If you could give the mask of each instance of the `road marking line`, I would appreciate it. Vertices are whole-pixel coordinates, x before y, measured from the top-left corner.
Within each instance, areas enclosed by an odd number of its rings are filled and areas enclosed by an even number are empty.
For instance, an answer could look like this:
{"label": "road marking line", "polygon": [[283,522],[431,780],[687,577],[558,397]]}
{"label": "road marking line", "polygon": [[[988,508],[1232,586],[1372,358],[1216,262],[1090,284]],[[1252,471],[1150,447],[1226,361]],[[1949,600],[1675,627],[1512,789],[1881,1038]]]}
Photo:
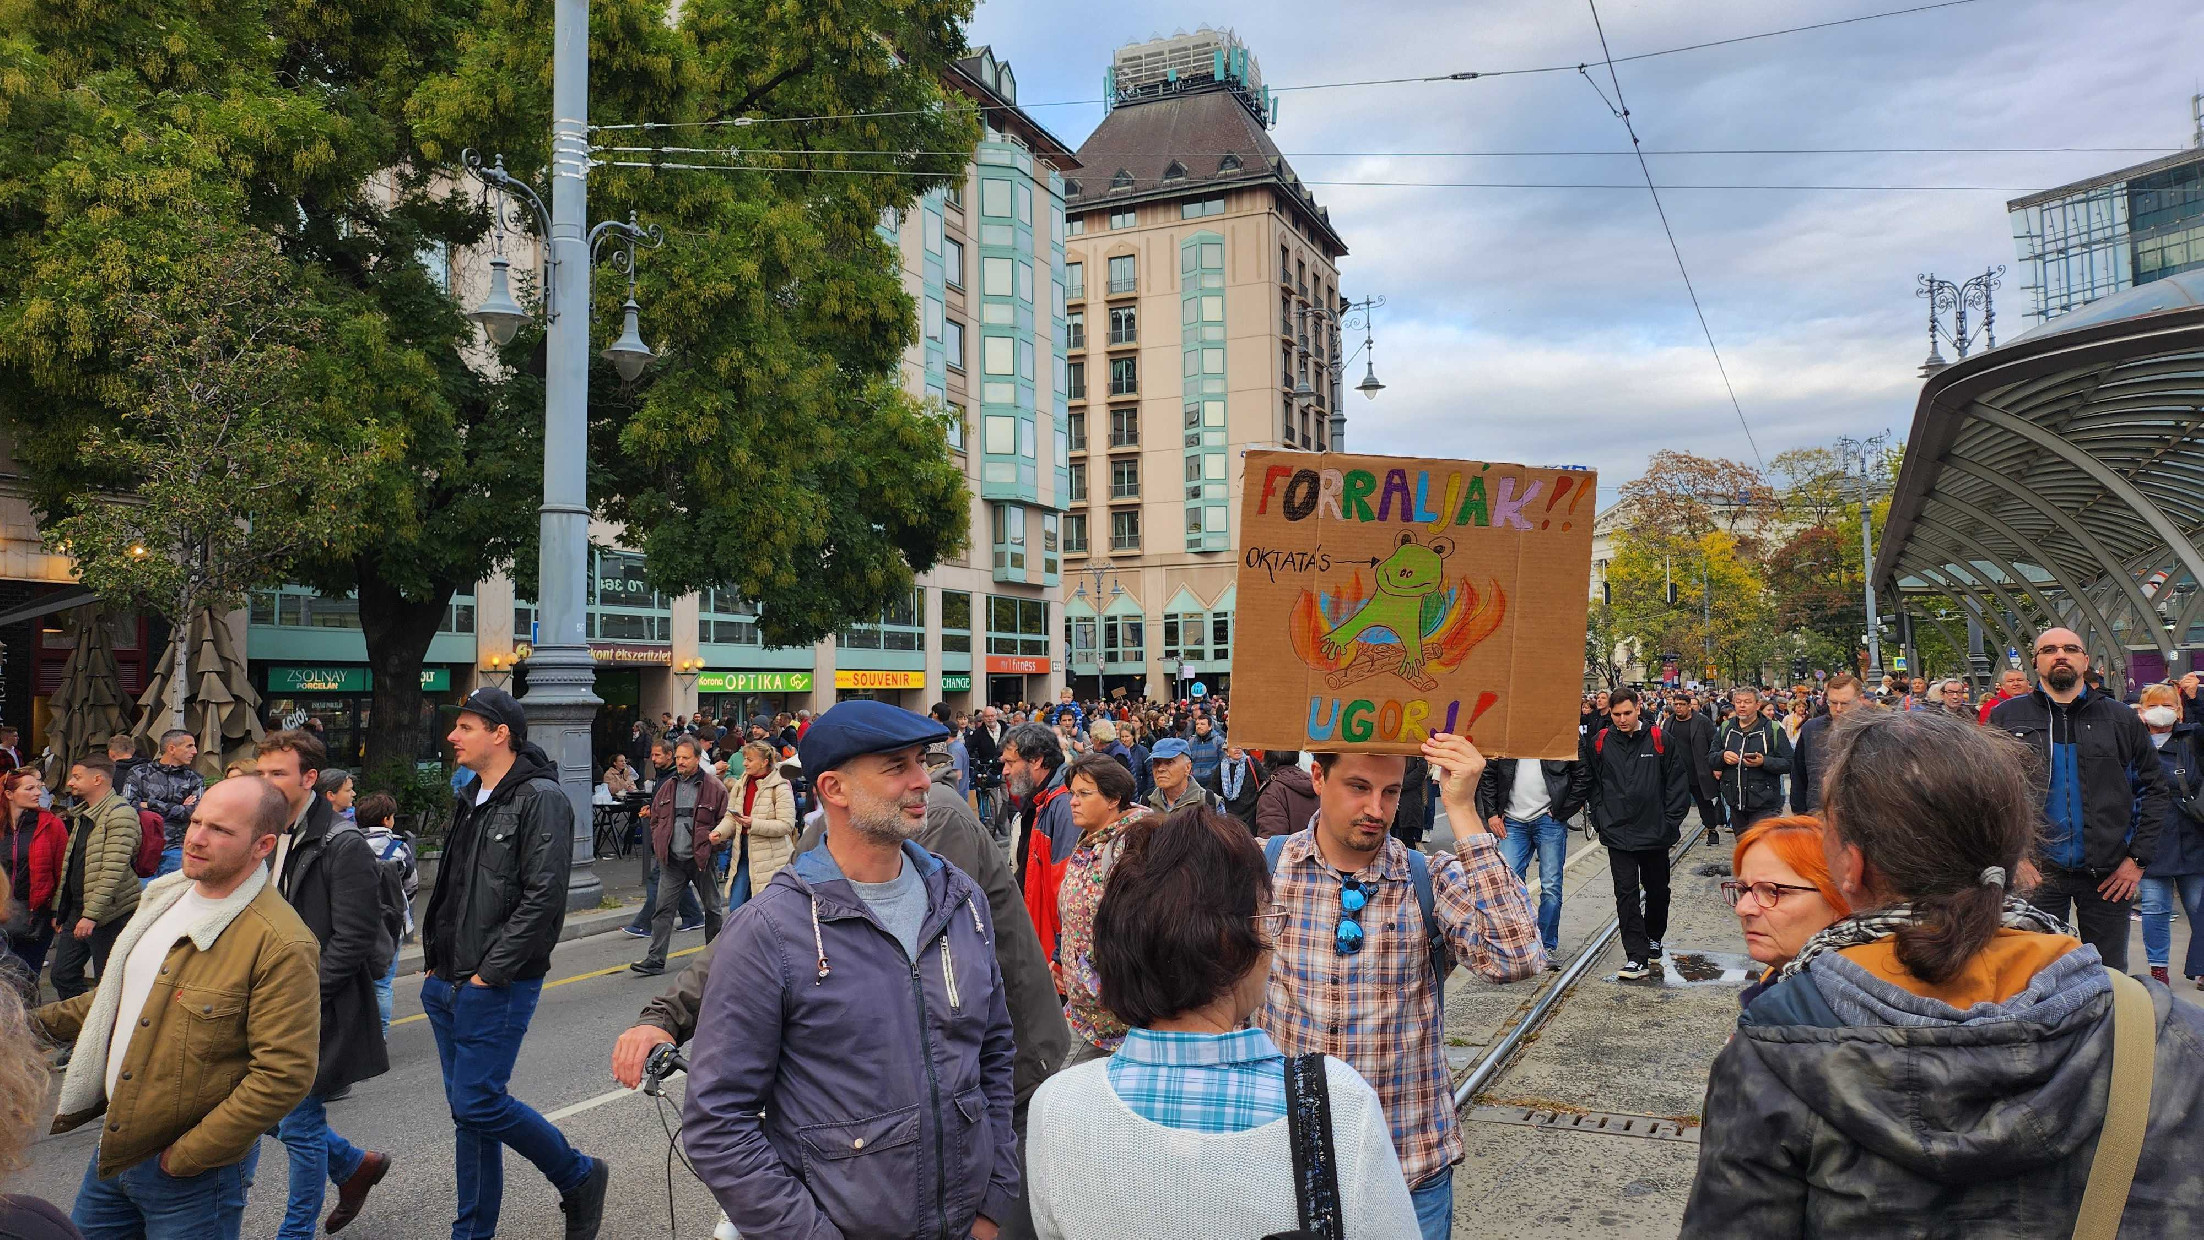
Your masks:
{"label": "road marking line", "polygon": [[633,1090],[621,1087],[547,1114],[542,1118],[556,1125],[565,1119],[615,1101],[632,1096],[644,1096],[639,1089]]}
{"label": "road marking line", "polygon": [[[543,988],[547,989],[572,983],[628,971],[629,965],[617,965],[606,968],[546,982]],[[695,955],[705,949],[702,945],[670,952],[669,960]],[[394,1019],[391,1027],[426,1020],[425,1012]]]}

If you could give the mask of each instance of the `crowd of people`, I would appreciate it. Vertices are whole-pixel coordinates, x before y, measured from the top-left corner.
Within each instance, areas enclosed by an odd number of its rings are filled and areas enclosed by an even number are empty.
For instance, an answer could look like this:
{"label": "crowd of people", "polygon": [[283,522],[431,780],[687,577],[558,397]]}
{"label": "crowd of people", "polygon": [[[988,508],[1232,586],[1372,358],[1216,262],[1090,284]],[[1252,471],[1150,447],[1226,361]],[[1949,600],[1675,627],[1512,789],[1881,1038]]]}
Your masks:
{"label": "crowd of people", "polygon": [[[1960,686],[1863,686],[1846,674],[1789,693],[1613,690],[1586,699],[1574,758],[1486,758],[1466,736],[1430,735],[1415,754],[1247,752],[1230,741],[1227,703],[1082,702],[922,714],[870,700],[744,727],[669,717],[605,773],[606,795],[643,800],[655,879],[641,973],[660,973],[688,896],[709,941],[612,1048],[614,1078],[634,1087],[661,1046],[685,1043],[690,1078],[679,1139],[733,1236],[1449,1236],[1464,1141],[1444,1051],[1445,983],[1458,966],[1505,985],[1556,967],[1567,832],[1578,817],[1608,853],[1628,983],[1661,967],[1672,854],[1694,809],[1709,844],[1730,833],[1728,899],[1759,975],[1711,1072],[1685,1235],[1911,1235],[1933,1217],[2002,1235],[2185,1235],[2204,1082],[2204,1012],[2168,990],[2171,909],[2204,914],[2204,795],[2199,795],[2196,678],[2109,696],[2073,634],[2051,629],[1985,713]],[[22,1093],[44,1038],[63,1050],[57,1129],[103,1125],[72,1210],[7,1198],[0,1220],[32,1234],[236,1236],[263,1133],[285,1145],[290,1173],[282,1237],[344,1228],[392,1164],[331,1128],[326,1101],[387,1069],[388,985],[412,907],[388,796],[361,796],[309,733],[277,732],[259,743],[251,772],[199,787],[88,755],[72,765],[61,814],[30,771],[7,776],[9,931],[0,1027],[33,1030],[1,1051],[0,1099]],[[422,990],[454,1127],[455,1237],[494,1235],[510,1146],[558,1192],[570,1240],[597,1234],[610,1173],[506,1088],[562,922],[573,812],[515,700],[491,688],[470,695],[449,738],[463,768],[444,856],[421,918]],[[2148,983],[2126,974],[2130,914],[2143,916]],[[29,1005],[47,935],[58,1003]],[[64,968],[64,947],[99,975],[94,988]],[[1425,848],[1442,807],[1452,846]],[[166,807],[185,810],[171,859]]]}

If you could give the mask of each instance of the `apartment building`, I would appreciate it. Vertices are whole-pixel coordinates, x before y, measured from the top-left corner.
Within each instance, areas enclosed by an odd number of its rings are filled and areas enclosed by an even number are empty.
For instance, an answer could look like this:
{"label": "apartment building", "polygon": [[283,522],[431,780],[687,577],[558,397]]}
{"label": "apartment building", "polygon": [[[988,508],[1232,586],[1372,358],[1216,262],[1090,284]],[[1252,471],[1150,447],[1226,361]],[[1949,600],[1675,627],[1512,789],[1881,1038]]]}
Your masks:
{"label": "apartment building", "polygon": [[1230,32],[1204,30],[1117,49],[1107,79],[1110,111],[1076,154],[1081,167],[1064,188],[1069,463],[1063,518],[1063,631],[1070,683],[1080,691],[1167,697],[1198,682],[1214,693],[1229,690],[1242,452],[1253,446],[1325,450],[1340,394],[1331,375],[1338,352],[1339,261],[1347,246],[1268,134],[1276,110],[1252,53]]}

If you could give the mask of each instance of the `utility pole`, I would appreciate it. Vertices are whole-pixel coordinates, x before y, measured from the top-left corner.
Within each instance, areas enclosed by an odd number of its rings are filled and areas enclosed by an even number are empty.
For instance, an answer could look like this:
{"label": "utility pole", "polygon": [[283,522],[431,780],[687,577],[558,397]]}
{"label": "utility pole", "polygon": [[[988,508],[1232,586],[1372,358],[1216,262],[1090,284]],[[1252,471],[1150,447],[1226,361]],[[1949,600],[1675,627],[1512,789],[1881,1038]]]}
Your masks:
{"label": "utility pole", "polygon": [[1871,533],[1871,503],[1868,485],[1868,476],[1873,452],[1887,443],[1889,436],[1887,432],[1862,441],[1847,436],[1838,440],[1848,474],[1853,460],[1857,458],[1860,468],[1857,479],[1860,504],[1860,526],[1863,560],[1863,585],[1866,625],[1865,636],[1869,651],[1868,681],[1870,686],[1878,688],[1884,672],[1880,641],[1878,612],[1873,577],[1874,556]]}

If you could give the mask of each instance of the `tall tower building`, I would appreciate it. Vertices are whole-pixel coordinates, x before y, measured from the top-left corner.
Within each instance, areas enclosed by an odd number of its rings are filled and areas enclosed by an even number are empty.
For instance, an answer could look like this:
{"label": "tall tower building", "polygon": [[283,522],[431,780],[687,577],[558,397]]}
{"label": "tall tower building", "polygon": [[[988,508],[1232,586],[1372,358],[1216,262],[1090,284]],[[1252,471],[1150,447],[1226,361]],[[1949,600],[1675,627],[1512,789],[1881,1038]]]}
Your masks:
{"label": "tall tower building", "polygon": [[[1205,30],[1118,48],[1105,81],[1110,111],[1077,153],[1079,170],[1064,182],[1066,391],[1069,446],[1063,525],[1067,682],[1079,691],[1172,697],[1180,680],[1228,691],[1242,454],[1249,447],[1326,448],[1339,396],[1330,374],[1340,343],[1331,312],[1342,303],[1336,265],[1347,247],[1268,134],[1277,112],[1253,54],[1229,31]],[[1316,391],[1313,399],[1293,395],[1304,382]]]}

